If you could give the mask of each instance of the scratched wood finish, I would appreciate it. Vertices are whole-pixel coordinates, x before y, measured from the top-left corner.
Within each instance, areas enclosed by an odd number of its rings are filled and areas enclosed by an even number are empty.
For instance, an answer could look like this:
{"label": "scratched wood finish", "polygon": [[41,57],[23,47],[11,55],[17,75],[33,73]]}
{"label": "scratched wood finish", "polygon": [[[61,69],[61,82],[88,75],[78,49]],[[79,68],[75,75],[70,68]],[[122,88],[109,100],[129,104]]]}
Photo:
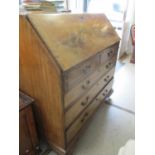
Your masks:
{"label": "scratched wood finish", "polygon": [[35,27],[41,37],[44,38],[44,41],[55,58],[63,70],[65,71],[93,56],[100,51],[114,44],[120,40],[114,29],[104,14],[60,14],[62,15],[56,14],[29,14],[28,17],[31,22]]}
{"label": "scratched wood finish", "polygon": [[24,92],[28,94],[36,99],[35,105],[35,109],[37,109],[38,114],[38,118],[40,118],[40,122],[43,127],[43,131],[49,143],[52,143],[64,149],[65,148],[64,131],[63,109],[62,102],[62,98],[61,77],[61,73],[55,62],[51,56],[50,56],[49,52],[36,33],[28,21],[25,16],[20,16],[20,66],[19,70],[20,84],[20,89]]}
{"label": "scratched wood finish", "polygon": [[[104,14],[29,14],[20,16],[20,89],[36,99],[34,107],[39,124],[42,132],[45,136],[52,149],[56,151],[60,155],[70,155],[72,148],[71,142],[78,134],[83,125],[88,121],[85,118],[81,124],[76,126],[77,117],[81,116],[85,117],[85,110],[90,111],[89,118],[100,103],[98,100],[94,101],[95,96],[101,92],[106,94],[108,92],[103,92],[102,89],[108,82],[113,77],[116,61],[119,42],[119,38]],[[82,108],[78,104],[85,100],[89,93],[90,98],[86,107]],[[102,94],[100,98],[104,98]],[[106,77],[107,82],[103,77]],[[87,89],[80,89],[84,87]],[[89,109],[90,104],[92,108]],[[96,86],[98,82],[100,84]],[[95,102],[97,104],[91,104]]]}

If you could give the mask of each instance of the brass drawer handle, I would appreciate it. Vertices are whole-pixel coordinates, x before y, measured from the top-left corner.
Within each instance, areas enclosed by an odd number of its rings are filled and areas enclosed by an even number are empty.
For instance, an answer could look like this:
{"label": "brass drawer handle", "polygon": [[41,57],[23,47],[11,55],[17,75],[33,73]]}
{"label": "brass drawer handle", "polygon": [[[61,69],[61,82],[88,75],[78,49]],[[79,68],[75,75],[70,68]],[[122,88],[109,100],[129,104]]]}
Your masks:
{"label": "brass drawer handle", "polygon": [[85,119],[84,117],[81,121],[82,124],[85,120]]}
{"label": "brass drawer handle", "polygon": [[111,53],[109,52],[107,54],[109,58],[111,55]]}
{"label": "brass drawer handle", "polygon": [[101,94],[104,96],[105,96],[105,93]]}
{"label": "brass drawer handle", "polygon": [[90,82],[90,80],[87,80],[86,83],[86,85],[82,85],[82,89],[88,89]]}
{"label": "brass drawer handle", "polygon": [[85,120],[85,119],[84,117],[81,121],[82,124]]}
{"label": "brass drawer handle", "polygon": [[87,105],[87,102],[81,102],[82,107],[83,106]]}
{"label": "brass drawer handle", "polygon": [[82,84],[82,89],[87,89],[87,86],[83,85]]}
{"label": "brass drawer handle", "polygon": [[104,81],[107,82],[107,78],[105,78]]}
{"label": "brass drawer handle", "polygon": [[103,80],[106,82],[107,82],[110,77],[109,75]]}
{"label": "brass drawer handle", "polygon": [[26,149],[25,152],[27,154],[31,151],[28,149]]}
{"label": "brass drawer handle", "polygon": [[83,123],[88,115],[88,113],[86,112],[81,120],[81,123]]}
{"label": "brass drawer handle", "polygon": [[107,53],[108,57],[111,57],[113,53],[113,50],[112,50]]}
{"label": "brass drawer handle", "polygon": [[107,70],[112,64],[110,61],[106,66]]}
{"label": "brass drawer handle", "polygon": [[100,101],[101,103],[102,99],[96,98],[96,101]]}
{"label": "brass drawer handle", "polygon": [[107,70],[109,67],[108,63],[106,66]]}
{"label": "brass drawer handle", "polygon": [[87,105],[89,100],[89,95],[88,97],[87,95],[86,100],[85,102],[81,102],[82,107],[83,106]]}

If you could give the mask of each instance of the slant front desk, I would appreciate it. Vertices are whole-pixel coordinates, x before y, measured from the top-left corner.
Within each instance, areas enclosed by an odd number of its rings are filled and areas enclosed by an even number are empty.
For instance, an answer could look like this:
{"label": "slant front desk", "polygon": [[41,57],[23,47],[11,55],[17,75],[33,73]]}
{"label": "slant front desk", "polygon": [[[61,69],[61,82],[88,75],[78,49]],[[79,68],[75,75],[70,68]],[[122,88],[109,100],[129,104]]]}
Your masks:
{"label": "slant front desk", "polygon": [[92,123],[90,118],[104,100],[108,95],[112,87],[118,48],[120,39],[112,26],[104,14],[30,14],[28,15],[20,15],[20,89],[31,96],[36,100],[35,106],[41,126],[43,126],[43,132],[50,146],[57,152],[63,155],[70,154],[75,143],[81,132],[86,126],[86,122]]}

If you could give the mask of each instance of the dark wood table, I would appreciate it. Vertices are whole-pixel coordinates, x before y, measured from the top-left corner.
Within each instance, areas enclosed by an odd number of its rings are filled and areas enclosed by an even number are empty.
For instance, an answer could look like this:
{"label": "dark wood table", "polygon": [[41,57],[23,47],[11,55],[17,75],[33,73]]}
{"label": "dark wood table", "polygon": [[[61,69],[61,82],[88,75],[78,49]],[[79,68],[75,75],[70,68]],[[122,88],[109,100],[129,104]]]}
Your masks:
{"label": "dark wood table", "polygon": [[19,154],[22,155],[34,155],[39,153],[39,142],[37,133],[35,123],[34,117],[33,116],[32,105],[34,101],[34,99],[21,92],[19,94]]}

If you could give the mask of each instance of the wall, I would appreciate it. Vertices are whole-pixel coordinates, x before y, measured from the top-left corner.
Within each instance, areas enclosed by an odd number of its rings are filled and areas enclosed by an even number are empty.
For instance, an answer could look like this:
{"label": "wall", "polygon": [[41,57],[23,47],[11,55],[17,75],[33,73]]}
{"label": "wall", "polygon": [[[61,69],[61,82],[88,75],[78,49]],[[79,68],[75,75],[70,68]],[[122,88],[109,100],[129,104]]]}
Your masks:
{"label": "wall", "polygon": [[83,13],[84,7],[84,1],[82,0],[68,0],[68,5],[69,11],[70,9],[72,13]]}
{"label": "wall", "polygon": [[124,24],[122,38],[120,46],[119,57],[120,57],[125,53],[129,54],[132,53],[133,49],[132,42],[131,43],[130,29],[133,24],[135,24],[135,7],[134,0],[128,0],[128,2],[126,14],[124,18]]}

